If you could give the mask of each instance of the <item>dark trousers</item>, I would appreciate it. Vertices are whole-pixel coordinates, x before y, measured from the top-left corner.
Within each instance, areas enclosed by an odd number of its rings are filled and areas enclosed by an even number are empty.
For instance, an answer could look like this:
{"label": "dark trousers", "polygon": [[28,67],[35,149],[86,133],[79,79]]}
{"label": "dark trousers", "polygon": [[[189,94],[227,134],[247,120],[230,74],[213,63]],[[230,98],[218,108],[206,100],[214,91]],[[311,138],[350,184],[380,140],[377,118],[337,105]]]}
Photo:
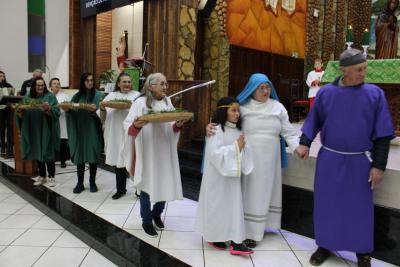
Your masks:
{"label": "dark trousers", "polygon": [[39,171],[39,175],[42,177],[46,177],[46,164],[47,166],[48,177],[53,177],[54,179],[55,173],[55,162],[53,161],[49,162],[45,162],[37,161],[37,163]]}
{"label": "dark trousers", "polygon": [[68,139],[60,139],[60,150],[59,155],[61,163],[65,163],[68,158],[69,158],[69,154]]}
{"label": "dark trousers", "polygon": [[[83,185],[84,179],[85,168],[85,164],[84,163],[82,164],[78,164],[77,167],[78,185],[79,184]],[[97,170],[97,163],[89,163],[89,169],[90,177],[89,182],[91,183],[95,183],[95,181]]]}
{"label": "dark trousers", "polygon": [[[8,152],[6,153],[10,155],[13,154],[13,131],[12,116],[11,112],[10,107],[6,107],[5,109],[1,110],[0,111],[0,140],[1,152],[3,153]],[[7,137],[7,141],[6,143],[6,139]]]}
{"label": "dark trousers", "polygon": [[116,184],[117,192],[126,193],[126,181],[128,177],[128,172],[127,174],[126,168],[119,168],[115,167],[116,180]]}
{"label": "dark trousers", "polygon": [[152,224],[152,219],[156,217],[160,217],[162,212],[163,212],[165,205],[165,201],[157,202],[153,205],[153,210],[151,210],[151,206],[150,197],[146,192],[141,191],[140,196],[140,213],[142,218],[143,224]]}

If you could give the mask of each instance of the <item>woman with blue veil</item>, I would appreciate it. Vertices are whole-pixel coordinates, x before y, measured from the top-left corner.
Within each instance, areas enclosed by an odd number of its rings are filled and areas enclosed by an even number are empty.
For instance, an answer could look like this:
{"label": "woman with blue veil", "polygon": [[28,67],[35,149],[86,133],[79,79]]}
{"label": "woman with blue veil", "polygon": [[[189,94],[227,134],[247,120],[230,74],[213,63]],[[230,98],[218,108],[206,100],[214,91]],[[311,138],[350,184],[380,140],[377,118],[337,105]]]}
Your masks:
{"label": "woman with blue veil", "polygon": [[290,124],[287,111],[284,106],[280,103],[274,87],[272,83],[265,74],[255,73],[250,78],[242,92],[236,97],[241,106],[240,110],[242,118],[242,129],[250,144],[253,148],[254,167],[253,172],[243,177],[242,182],[243,202],[245,219],[246,241],[247,246],[253,248],[256,246],[257,242],[263,239],[265,229],[280,229],[281,225],[282,199],[282,167],[287,166],[285,140],[288,145],[289,149],[293,151],[298,147],[299,141],[299,132]]}

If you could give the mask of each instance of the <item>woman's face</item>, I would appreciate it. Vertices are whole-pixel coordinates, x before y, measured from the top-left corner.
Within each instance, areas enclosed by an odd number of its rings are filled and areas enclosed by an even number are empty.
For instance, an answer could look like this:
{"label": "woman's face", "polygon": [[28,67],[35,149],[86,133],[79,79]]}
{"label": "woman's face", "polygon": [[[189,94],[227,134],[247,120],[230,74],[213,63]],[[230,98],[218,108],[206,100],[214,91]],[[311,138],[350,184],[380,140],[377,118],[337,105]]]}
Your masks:
{"label": "woman's face", "polygon": [[129,76],[122,76],[119,81],[118,86],[120,89],[121,93],[126,93],[130,92],[132,88],[131,84],[131,80]]}
{"label": "woman's face", "polygon": [[0,73],[0,82],[4,82],[5,78],[5,75],[2,73]]}
{"label": "woman's face", "polygon": [[240,117],[240,111],[238,107],[231,107],[227,109],[227,121],[228,121],[232,123],[237,123]]}
{"label": "woman's face", "polygon": [[60,81],[56,80],[53,80],[51,83],[50,88],[51,86],[51,91],[55,94],[57,94],[61,89]]}
{"label": "woman's face", "polygon": [[258,87],[254,92],[252,95],[252,98],[257,101],[260,102],[265,102],[269,99],[271,91],[271,89],[269,85],[265,83],[258,86]]}
{"label": "woman's face", "polygon": [[92,75],[90,75],[85,79],[84,83],[86,88],[90,90],[93,89],[94,85],[94,80]]}
{"label": "woman's face", "polygon": [[151,91],[154,98],[158,100],[159,100],[163,99],[166,95],[168,87],[168,84],[165,77],[163,76],[159,78],[150,85],[150,91]]}
{"label": "woman's face", "polygon": [[43,95],[45,86],[45,84],[43,80],[37,80],[36,83],[36,87],[35,87],[37,95]]}

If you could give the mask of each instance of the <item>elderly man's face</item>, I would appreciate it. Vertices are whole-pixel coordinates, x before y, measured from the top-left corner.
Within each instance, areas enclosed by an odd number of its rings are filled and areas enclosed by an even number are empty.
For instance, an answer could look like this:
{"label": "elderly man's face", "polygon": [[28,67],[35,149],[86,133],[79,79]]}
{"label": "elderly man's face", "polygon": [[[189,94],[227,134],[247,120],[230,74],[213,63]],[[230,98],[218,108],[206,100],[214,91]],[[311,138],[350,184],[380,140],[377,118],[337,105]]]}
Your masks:
{"label": "elderly man's face", "polygon": [[365,79],[367,68],[367,64],[368,63],[364,62],[359,64],[342,68],[344,78],[349,84],[350,85],[357,85],[363,83]]}

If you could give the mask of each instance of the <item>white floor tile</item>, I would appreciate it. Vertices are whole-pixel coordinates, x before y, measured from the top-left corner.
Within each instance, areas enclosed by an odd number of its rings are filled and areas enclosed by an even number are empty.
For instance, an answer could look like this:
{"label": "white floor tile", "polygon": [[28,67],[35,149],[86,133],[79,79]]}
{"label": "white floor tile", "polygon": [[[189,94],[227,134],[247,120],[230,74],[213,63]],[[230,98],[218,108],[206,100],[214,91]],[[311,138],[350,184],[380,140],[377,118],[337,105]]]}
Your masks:
{"label": "white floor tile", "polygon": [[313,239],[306,237],[293,233],[283,232],[282,234],[293,250],[314,251],[315,251],[318,247]]}
{"label": "white floor tile", "polygon": [[12,203],[7,203],[1,202],[0,205],[0,214],[13,214],[25,206],[26,206],[26,203],[20,203],[16,204]]}
{"label": "white floor tile", "polygon": [[26,206],[16,212],[15,214],[20,215],[44,215],[43,213],[32,205],[28,203]]}
{"label": "white floor tile", "polygon": [[[348,267],[348,265],[346,262],[346,261],[339,257],[333,255],[325,261],[323,265],[325,267]],[[311,256],[314,251],[294,251],[294,252],[304,267],[310,267],[314,266],[310,264],[309,261],[309,260]]]}
{"label": "white floor tile", "polygon": [[180,204],[176,203],[177,204],[172,203],[168,203],[168,207],[166,212],[166,216],[187,217],[195,217],[196,215],[196,206],[184,204]]}
{"label": "white floor tile", "polygon": [[80,266],[81,267],[118,267],[106,258],[93,249],[91,249]]}
{"label": "white floor tile", "polygon": [[90,202],[78,201],[74,201],[74,203],[75,203],[82,207],[91,212],[95,212],[100,205],[102,203],[98,202]]}
{"label": "white floor tile", "polygon": [[8,198],[3,200],[2,203],[3,204],[7,203],[8,204],[26,204],[27,202],[27,201],[18,195],[16,194],[14,194]]}
{"label": "white floor tile", "polygon": [[131,211],[134,205],[133,204],[123,203],[115,203],[110,204],[108,203],[106,204],[102,204],[96,211],[96,213],[107,214],[113,214],[128,215]]}
{"label": "white floor tile", "polygon": [[0,252],[4,250],[4,249],[8,247],[6,246],[0,246]]}
{"label": "white floor tile", "polygon": [[192,232],[181,232],[167,231],[163,231],[161,237],[159,248],[164,249],[202,249],[202,238],[198,233]]}
{"label": "white floor tile", "polygon": [[142,218],[138,215],[136,215],[131,213],[127,219],[123,227],[125,229],[135,229],[139,230],[142,229]]}
{"label": "white floor tile", "polygon": [[89,187],[86,187],[87,190],[86,190],[79,194],[78,195],[74,200],[78,201],[93,202],[102,202],[106,199],[109,194],[107,191],[107,193],[101,192],[97,192],[93,193],[89,191]]}
{"label": "white floor tile", "polygon": [[127,193],[120,198],[116,200],[115,200],[111,198],[116,192],[117,191],[113,190],[106,200],[105,203],[124,203],[135,204],[138,199],[134,193],[128,191]]}
{"label": "white floor tile", "polygon": [[144,232],[144,230],[135,230],[127,229],[124,231],[128,232],[133,235],[151,245],[155,247],[158,247],[158,245],[160,238],[160,231],[156,231],[158,232],[158,236],[155,238],[151,237]]}
{"label": "white floor tile", "polygon": [[88,248],[68,248],[50,247],[40,258],[33,266],[36,267],[48,267],[52,266],[63,267],[78,267],[85,257],[89,250]]}
{"label": "white floor tile", "polygon": [[165,230],[170,231],[187,231],[191,232],[194,231],[195,218],[189,217],[172,217],[166,216],[164,222],[165,226]]}
{"label": "white floor tile", "polygon": [[49,246],[60,236],[63,231],[64,230],[54,230],[34,229],[28,229],[28,230],[12,243],[12,245],[29,246]]}
{"label": "white floor tile", "polygon": [[45,251],[48,247],[35,247],[13,246],[9,246],[0,253],[0,260],[1,266],[7,266],[30,267]]}
{"label": "white floor tile", "polygon": [[97,215],[102,218],[113,224],[118,227],[122,228],[124,224],[127,219],[128,215],[126,214],[122,215],[112,214],[99,214],[99,213],[95,215]]}
{"label": "white floor tile", "polygon": [[0,202],[12,196],[14,194],[12,193],[0,193]]}
{"label": "white floor tile", "polygon": [[255,267],[277,267],[275,266],[284,267],[300,267],[302,266],[292,251],[255,251],[255,253],[251,255],[251,257],[253,261]]}
{"label": "white floor tile", "polygon": [[[252,267],[254,266],[249,256],[236,256],[230,255],[229,251],[204,250],[204,255],[205,267],[239,267]],[[279,266],[275,266],[273,267],[277,267]]]}
{"label": "white floor tile", "polygon": [[0,245],[9,245],[26,231],[26,229],[0,229]]}
{"label": "white floor tile", "polygon": [[60,247],[79,248],[88,248],[88,247],[85,243],[69,232],[68,231],[64,231],[60,237],[56,240],[52,246],[55,247]]}
{"label": "white floor tile", "polygon": [[31,227],[34,229],[50,229],[63,230],[64,228],[48,217],[46,216],[44,216],[36,223]]}
{"label": "white floor tile", "polygon": [[276,233],[266,232],[262,241],[258,242],[256,248],[254,248],[255,251],[264,250],[290,250],[289,246],[283,237],[279,232]]}
{"label": "white floor tile", "polygon": [[167,249],[163,249],[163,251],[180,260],[194,267],[204,267],[204,263],[203,250],[187,250]]}
{"label": "white floor tile", "polygon": [[13,194],[14,192],[6,186],[2,184],[0,186],[0,193],[3,194]]}
{"label": "white floor tile", "polygon": [[0,222],[4,220],[10,216],[10,214],[0,214]]}
{"label": "white floor tile", "polygon": [[0,223],[0,229],[3,228],[29,228],[34,224],[39,221],[42,217],[43,216],[35,215],[11,215]]}

